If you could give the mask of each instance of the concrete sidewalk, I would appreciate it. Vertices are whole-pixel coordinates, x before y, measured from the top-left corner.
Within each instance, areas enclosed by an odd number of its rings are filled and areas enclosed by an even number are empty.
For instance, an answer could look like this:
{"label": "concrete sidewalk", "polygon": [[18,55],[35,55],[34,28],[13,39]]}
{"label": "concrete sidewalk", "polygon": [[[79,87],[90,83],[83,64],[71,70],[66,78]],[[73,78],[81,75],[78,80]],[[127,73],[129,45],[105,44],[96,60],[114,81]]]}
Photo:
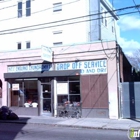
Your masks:
{"label": "concrete sidewalk", "polygon": [[5,120],[7,121],[0,120],[0,123],[14,123],[31,124],[35,124],[50,125],[57,126],[74,127],[86,128],[93,129],[104,129],[121,130],[127,130],[131,128],[140,128],[140,121],[138,120],[120,119],[116,120],[112,119],[96,118],[78,118],[80,119],[72,118],[58,118],[46,116],[29,116],[31,117],[23,116],[19,116],[20,119],[18,120]]}

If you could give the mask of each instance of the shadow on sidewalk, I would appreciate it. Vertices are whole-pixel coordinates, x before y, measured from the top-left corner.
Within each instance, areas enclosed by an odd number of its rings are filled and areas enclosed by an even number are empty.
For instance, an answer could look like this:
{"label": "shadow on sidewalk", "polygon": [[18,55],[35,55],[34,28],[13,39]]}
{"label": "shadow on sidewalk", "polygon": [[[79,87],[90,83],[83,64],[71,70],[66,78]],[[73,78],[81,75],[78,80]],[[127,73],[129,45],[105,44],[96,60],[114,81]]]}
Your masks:
{"label": "shadow on sidewalk", "polygon": [[136,122],[139,122],[140,124],[140,120],[134,119],[128,119]]}
{"label": "shadow on sidewalk", "polygon": [[24,131],[23,132],[24,125],[25,127],[29,119],[32,119],[27,117],[26,118],[24,117],[19,117],[19,120],[0,120],[0,130],[1,136],[0,140],[14,140],[17,136],[19,133],[22,133],[23,135]]}

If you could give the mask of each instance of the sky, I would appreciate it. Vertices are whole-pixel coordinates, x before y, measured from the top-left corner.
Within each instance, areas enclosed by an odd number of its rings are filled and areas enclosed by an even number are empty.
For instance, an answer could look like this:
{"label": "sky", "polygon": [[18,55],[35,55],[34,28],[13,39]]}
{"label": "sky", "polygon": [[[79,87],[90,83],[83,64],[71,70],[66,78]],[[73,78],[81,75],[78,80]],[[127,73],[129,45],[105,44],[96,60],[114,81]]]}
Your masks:
{"label": "sky", "polygon": [[[134,55],[134,51],[135,53],[139,48],[140,50],[140,7],[139,10],[136,8],[127,8],[129,9],[118,11],[117,10],[117,15],[119,15],[119,19],[117,22],[118,25],[120,29],[120,33],[117,33],[117,40],[119,44],[122,48],[125,54],[130,55]],[[135,6],[135,4],[138,5],[140,5],[140,0],[109,0],[112,5],[113,3],[114,8],[117,9],[128,7]],[[137,13],[130,14],[126,14],[125,13],[131,12],[135,12],[136,11]],[[126,15],[120,15],[121,13]],[[118,28],[117,26],[116,29]]]}

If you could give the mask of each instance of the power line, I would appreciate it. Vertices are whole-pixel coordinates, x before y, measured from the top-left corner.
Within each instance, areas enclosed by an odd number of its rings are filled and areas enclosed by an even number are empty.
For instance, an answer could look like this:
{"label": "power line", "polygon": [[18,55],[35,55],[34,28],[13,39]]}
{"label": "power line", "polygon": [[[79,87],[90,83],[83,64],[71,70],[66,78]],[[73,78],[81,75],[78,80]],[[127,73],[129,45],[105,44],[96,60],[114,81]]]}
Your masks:
{"label": "power line", "polygon": [[135,6],[137,9],[140,15],[140,11],[136,4],[135,0],[132,0],[135,5]]}
{"label": "power line", "polygon": [[[0,35],[10,34],[22,32],[31,31],[42,29],[56,27],[68,25],[73,24],[84,22],[88,22],[89,21],[103,19],[101,18],[97,18],[93,19],[80,21],[77,21],[69,23],[60,24],[56,25],[52,25],[45,27],[41,27],[30,29],[28,29],[16,31],[5,33],[0,33]],[[122,14],[116,15],[119,16],[131,14],[137,13],[139,11],[135,11],[133,12],[129,12]],[[44,23],[47,24],[52,24],[52,22],[50,23]],[[109,17],[105,17],[108,18],[113,16],[107,16]],[[18,30],[16,29],[10,29],[13,30]],[[22,27],[25,28],[29,28],[27,27]],[[10,30],[5,30],[5,31],[9,31]],[[23,28],[19,28],[17,29],[21,29]],[[62,21],[57,21],[60,22]],[[40,25],[35,25],[38,26]],[[3,32],[4,32],[4,31],[0,31]],[[31,27],[33,27],[32,25]]]}
{"label": "power line", "polygon": [[[11,30],[9,31],[15,30],[27,28],[38,26],[46,25],[47,24],[51,24],[59,22],[62,22],[70,20],[76,20],[80,18],[83,18],[96,15],[103,14],[109,12],[107,13],[112,12],[123,10],[125,10],[131,8],[135,8],[135,6],[130,6],[132,7],[127,7],[121,8],[114,10],[112,10],[104,12],[92,14],[78,17],[67,19],[55,21],[53,22],[45,23],[34,25],[23,27],[11,29],[0,31],[1,32],[5,32]],[[139,6],[140,8],[140,5],[138,5]],[[117,16],[117,15],[116,14],[116,16]],[[111,15],[111,17],[112,17],[112,16]]]}
{"label": "power line", "polygon": [[[53,7],[49,7],[49,8],[41,10],[34,12],[30,13],[32,14],[35,14],[46,11],[52,9],[53,9]],[[0,22],[8,20],[11,20],[17,18],[17,16],[15,17],[8,17],[10,18],[0,20]],[[61,5],[63,6],[67,5],[78,2],[79,1],[81,0],[75,0],[77,1],[74,1],[67,3]],[[22,15],[25,16],[27,15]],[[35,0],[31,0],[33,1]],[[14,6],[16,6],[15,4]],[[12,5],[12,7],[13,7],[13,6]],[[56,7],[57,7],[57,6],[56,5]],[[1,10],[2,10],[2,9],[1,8]]]}
{"label": "power line", "polygon": [[[135,5],[137,6],[133,6],[121,8],[117,9],[104,12],[103,12],[99,14],[103,14],[106,13],[104,14],[111,12],[109,13],[113,12],[125,10],[134,8],[138,7],[136,8],[140,7],[140,5]],[[52,7],[45,9],[31,13],[32,14],[36,14],[50,9],[53,9],[53,7]],[[6,19],[0,20],[0,22],[13,19],[17,18],[17,16],[15,17],[11,17]],[[63,4],[63,6],[66,5],[80,1],[78,0],[76,1],[75,1]],[[100,13],[96,13],[96,15],[98,14]],[[23,16],[25,16],[24,14]]]}
{"label": "power line", "polygon": [[[15,5],[8,6],[1,8],[0,9],[1,10],[7,9],[10,8],[17,6],[17,4],[13,4]],[[27,2],[22,2],[23,4]],[[34,1],[36,0],[32,0],[30,1]]]}

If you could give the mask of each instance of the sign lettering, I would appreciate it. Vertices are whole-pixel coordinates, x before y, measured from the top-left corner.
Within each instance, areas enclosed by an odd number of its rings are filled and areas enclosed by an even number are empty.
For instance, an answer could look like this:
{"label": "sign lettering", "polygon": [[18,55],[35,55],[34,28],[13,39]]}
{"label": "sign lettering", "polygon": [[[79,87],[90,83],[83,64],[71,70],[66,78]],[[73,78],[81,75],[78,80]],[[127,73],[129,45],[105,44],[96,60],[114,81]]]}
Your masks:
{"label": "sign lettering", "polygon": [[81,69],[81,74],[103,74],[107,73],[107,60],[96,60],[92,61],[85,61],[75,62],[63,63],[59,63],[55,64],[56,71],[57,70],[70,70]]}

